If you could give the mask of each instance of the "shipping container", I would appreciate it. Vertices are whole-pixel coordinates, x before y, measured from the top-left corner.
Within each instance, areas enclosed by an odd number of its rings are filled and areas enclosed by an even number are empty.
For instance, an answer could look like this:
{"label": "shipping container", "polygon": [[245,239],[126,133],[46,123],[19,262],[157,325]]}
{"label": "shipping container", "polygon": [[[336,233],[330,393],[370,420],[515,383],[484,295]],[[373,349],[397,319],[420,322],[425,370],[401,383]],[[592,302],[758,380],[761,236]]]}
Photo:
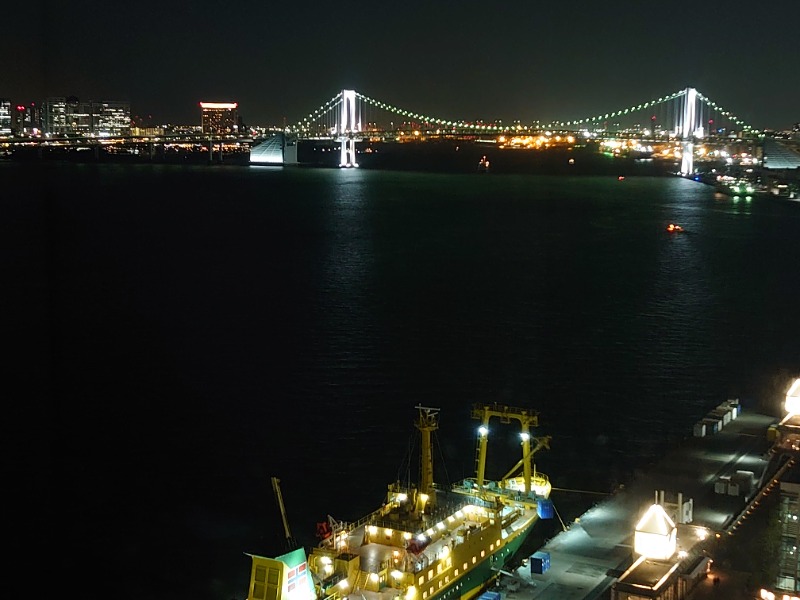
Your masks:
{"label": "shipping container", "polygon": [[554,506],[552,500],[548,499],[539,499],[537,502],[537,513],[540,519],[549,519],[553,518],[554,514]]}
{"label": "shipping container", "polygon": [[530,563],[531,573],[542,574],[548,571],[550,567],[550,553],[542,551],[536,551],[530,558]]}

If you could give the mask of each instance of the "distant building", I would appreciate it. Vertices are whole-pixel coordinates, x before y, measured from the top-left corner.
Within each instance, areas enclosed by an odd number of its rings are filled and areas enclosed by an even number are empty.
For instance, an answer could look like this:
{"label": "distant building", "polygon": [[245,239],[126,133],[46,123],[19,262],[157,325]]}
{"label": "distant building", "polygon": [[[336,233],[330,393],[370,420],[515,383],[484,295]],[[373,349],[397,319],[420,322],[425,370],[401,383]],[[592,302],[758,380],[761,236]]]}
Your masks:
{"label": "distant building", "polygon": [[125,101],[92,101],[90,109],[92,128],[92,133],[101,137],[125,135],[130,134],[131,124],[131,118],[130,103]]}
{"label": "distant building", "polygon": [[12,133],[12,120],[11,101],[8,99],[0,98],[0,136],[10,137]]}
{"label": "distant building", "polygon": [[16,105],[12,107],[11,122],[12,136],[23,136],[26,134],[25,129],[25,124],[27,109],[24,105]]}
{"label": "distant building", "polygon": [[26,107],[23,127],[25,135],[39,136],[42,132],[42,106],[32,103]]}
{"label": "distant building", "polygon": [[76,97],[51,97],[46,99],[43,105],[42,116],[42,128],[44,133],[56,136],[65,135],[93,135],[106,137],[113,135],[124,135],[130,133],[130,106],[129,102],[113,101],[81,101]]}
{"label": "distant building", "polygon": [[201,112],[201,124],[203,133],[219,134],[223,135],[228,134],[237,133],[239,121],[238,114],[238,103],[232,102],[200,102]]}

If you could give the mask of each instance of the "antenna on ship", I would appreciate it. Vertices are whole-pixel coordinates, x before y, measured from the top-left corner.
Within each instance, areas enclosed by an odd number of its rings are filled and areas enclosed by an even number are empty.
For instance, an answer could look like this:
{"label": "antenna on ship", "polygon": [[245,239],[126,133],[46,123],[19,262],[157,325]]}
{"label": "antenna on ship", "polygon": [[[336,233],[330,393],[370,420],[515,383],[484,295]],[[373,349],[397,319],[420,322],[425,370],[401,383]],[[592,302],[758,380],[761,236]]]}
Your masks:
{"label": "antenna on ship", "polygon": [[280,487],[280,480],[276,477],[272,477],[271,480],[276,499],[282,518],[286,540],[285,542],[287,551],[297,549],[297,541],[292,537],[289,526],[284,504]]}

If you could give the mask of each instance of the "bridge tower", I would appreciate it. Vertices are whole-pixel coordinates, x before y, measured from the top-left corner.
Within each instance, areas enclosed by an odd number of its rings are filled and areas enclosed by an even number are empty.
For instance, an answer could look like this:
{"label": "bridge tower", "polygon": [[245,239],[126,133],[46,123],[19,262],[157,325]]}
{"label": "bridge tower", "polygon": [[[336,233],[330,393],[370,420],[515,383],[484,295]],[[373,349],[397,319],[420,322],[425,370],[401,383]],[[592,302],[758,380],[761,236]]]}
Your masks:
{"label": "bridge tower", "polygon": [[340,167],[357,167],[355,147],[355,143],[362,139],[353,134],[360,133],[361,123],[357,120],[356,99],[356,92],[353,90],[342,90],[342,98],[340,116],[337,133],[338,135],[336,139],[340,142]]}
{"label": "bridge tower", "polygon": [[681,174],[685,176],[693,173],[693,169],[694,137],[700,125],[698,124],[697,97],[697,92],[695,88],[686,88],[683,100],[683,105],[682,120],[679,124],[679,129],[682,141],[681,164]]}

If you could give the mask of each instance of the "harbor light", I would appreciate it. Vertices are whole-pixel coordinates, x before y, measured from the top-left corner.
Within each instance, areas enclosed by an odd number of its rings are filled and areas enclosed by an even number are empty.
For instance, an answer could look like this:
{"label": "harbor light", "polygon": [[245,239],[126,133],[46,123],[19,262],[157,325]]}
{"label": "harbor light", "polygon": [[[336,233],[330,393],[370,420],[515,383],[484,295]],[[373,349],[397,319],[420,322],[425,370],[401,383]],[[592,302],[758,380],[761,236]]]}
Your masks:
{"label": "harbor light", "polygon": [[530,438],[530,434],[527,432],[522,432],[521,431],[520,436],[523,442],[525,442],[529,441]]}
{"label": "harbor light", "polygon": [[487,427],[482,425],[478,428],[478,432],[481,437],[486,436],[488,433],[488,429]]}
{"label": "harbor light", "polygon": [[800,414],[800,378],[796,378],[786,395],[785,406],[785,410],[791,415]]}
{"label": "harbor light", "polygon": [[634,537],[634,551],[647,558],[666,560],[674,555],[677,547],[677,529],[674,523],[660,504],[653,504],[645,513],[636,526]]}

